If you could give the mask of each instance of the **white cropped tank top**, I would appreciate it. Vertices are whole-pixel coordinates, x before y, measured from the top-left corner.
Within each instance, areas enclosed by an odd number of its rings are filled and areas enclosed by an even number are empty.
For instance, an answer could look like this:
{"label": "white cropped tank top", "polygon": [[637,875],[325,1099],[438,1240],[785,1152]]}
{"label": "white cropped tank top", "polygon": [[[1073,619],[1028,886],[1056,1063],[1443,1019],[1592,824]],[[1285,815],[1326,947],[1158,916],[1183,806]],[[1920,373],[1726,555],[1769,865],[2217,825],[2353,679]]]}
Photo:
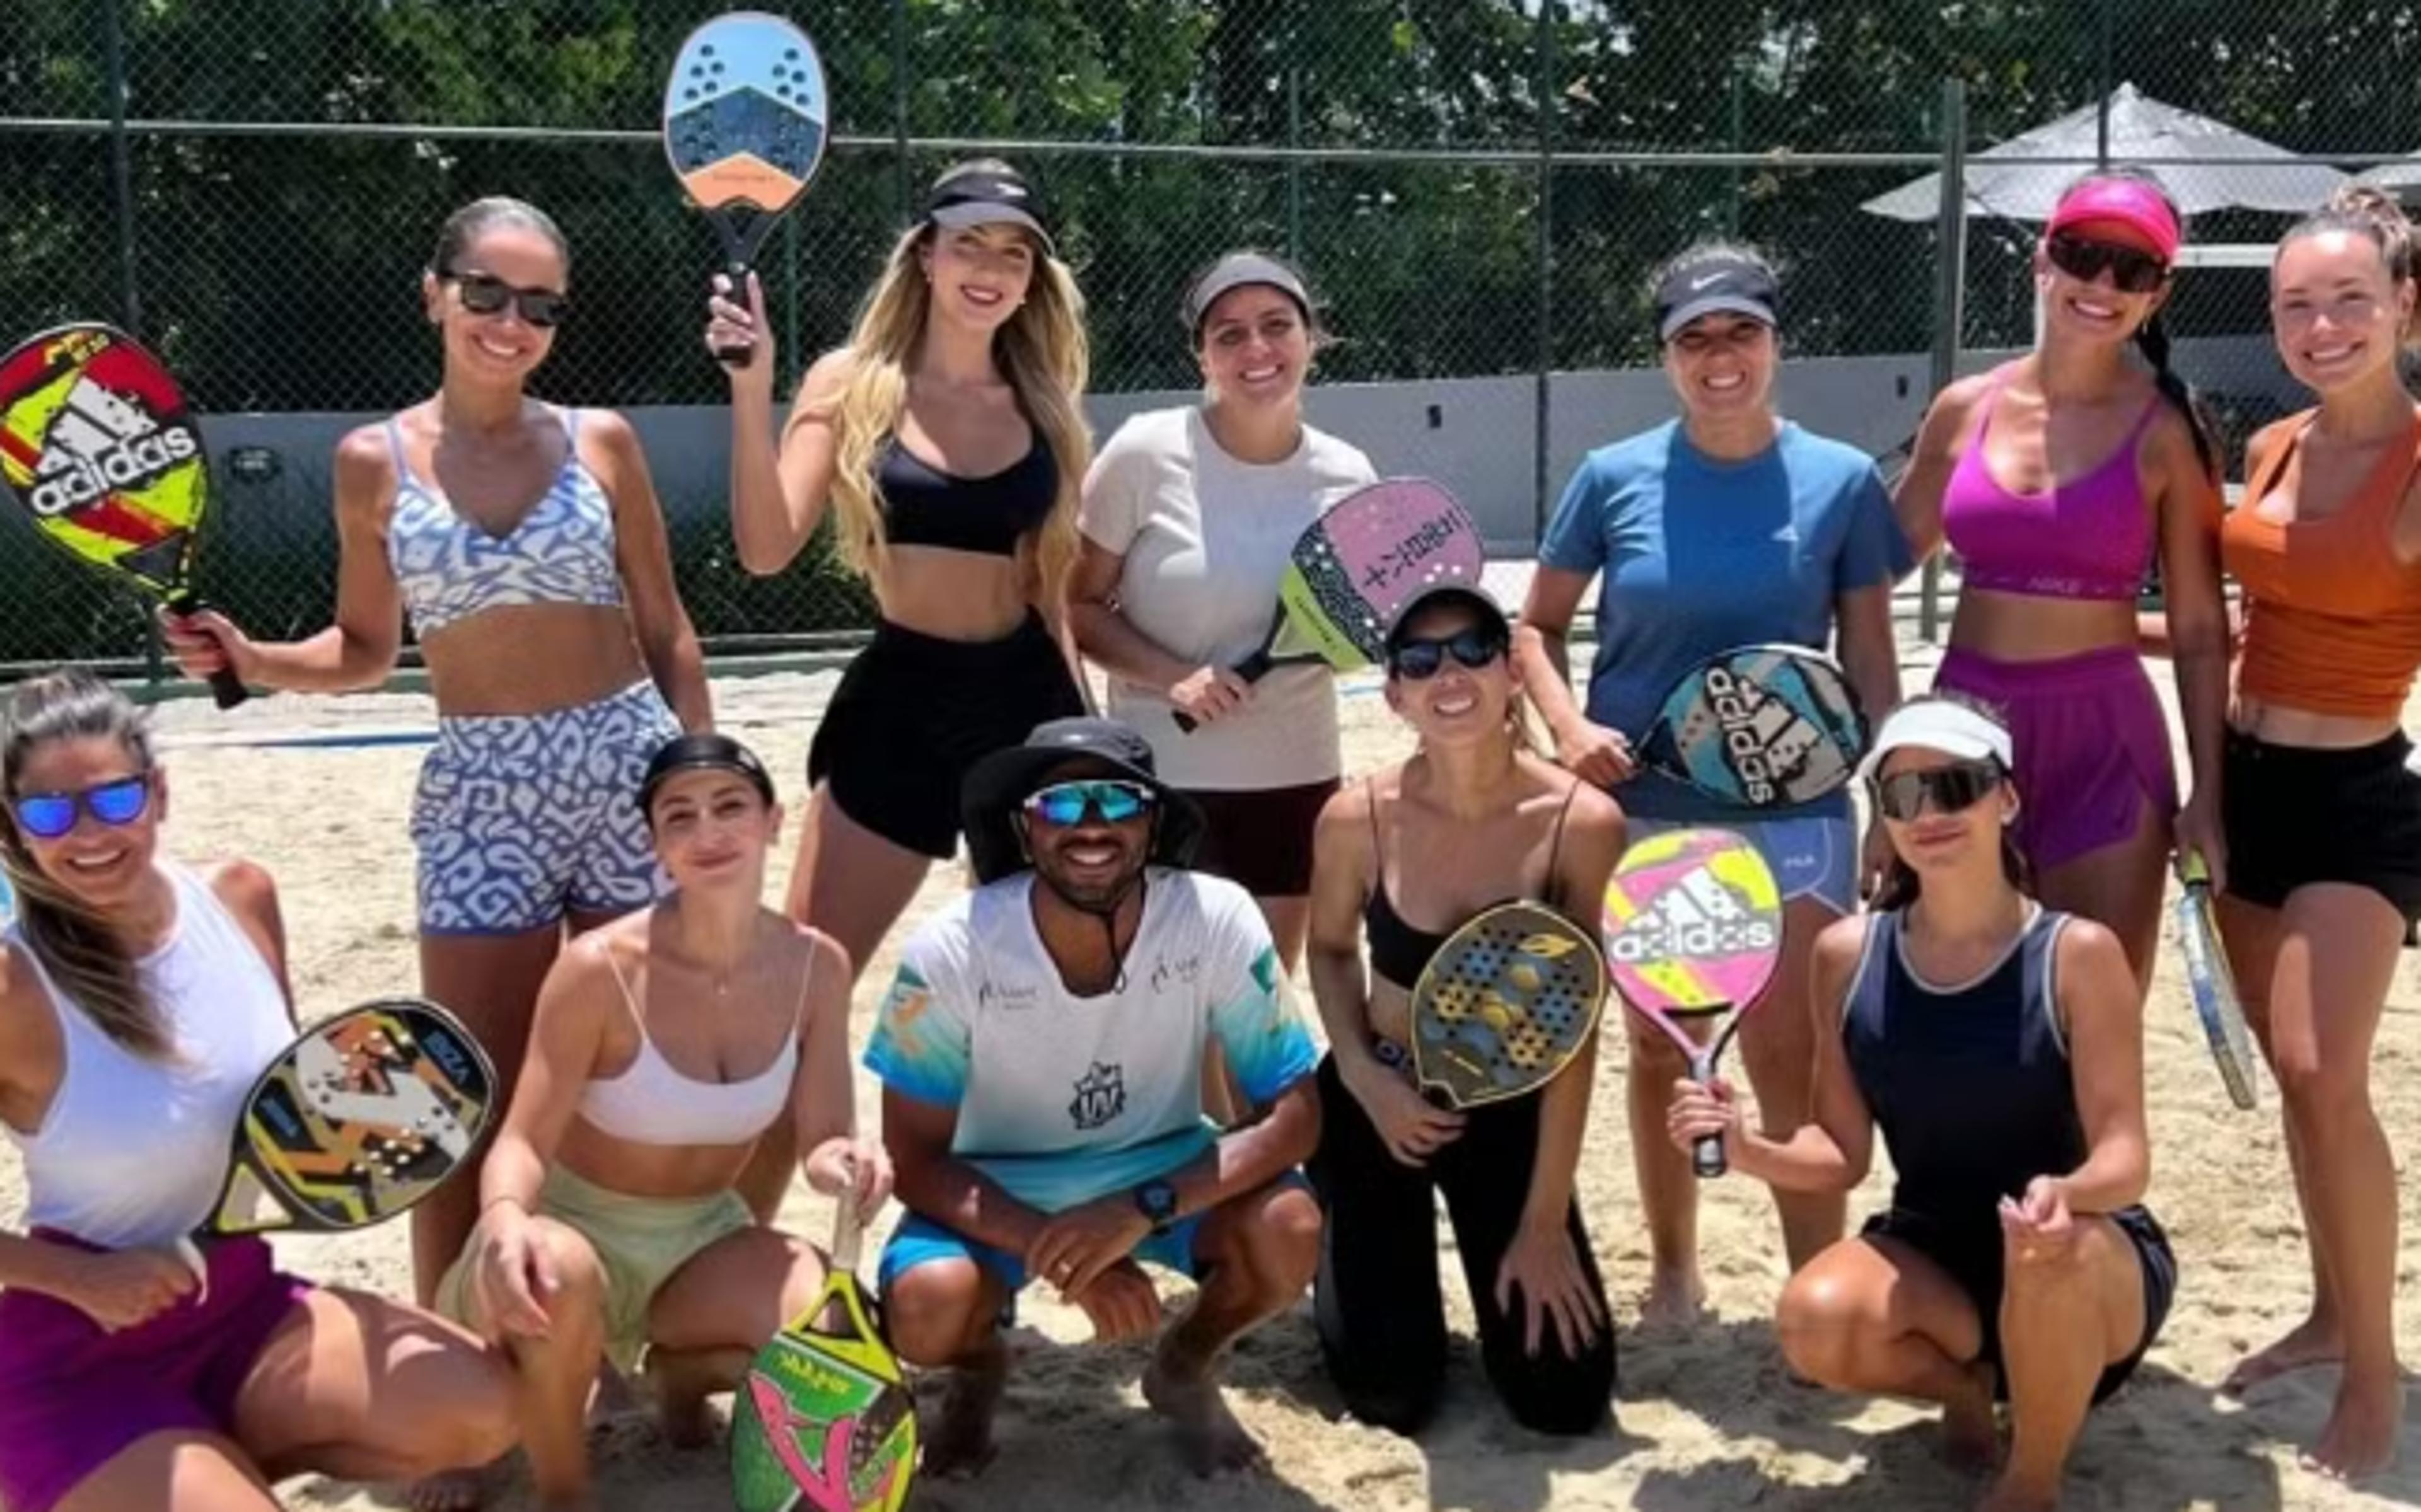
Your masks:
{"label": "white cropped tank top", "polygon": [[140,1059],[110,1039],[52,979],[13,923],[4,935],[17,961],[29,966],[55,1005],[63,1041],[63,1075],[40,1126],[28,1135],[6,1126],[23,1156],[29,1190],[25,1222],[111,1250],[167,1246],[206,1220],[224,1184],[234,1129],[252,1083],[296,1035],[287,1002],[265,959],[205,882],[180,866],[161,864],[176,891],[177,918],[168,942],[137,964],[177,1052],[173,1062]]}
{"label": "white cropped tank top", "polygon": [[728,1083],[694,1080],[676,1069],[654,1046],[639,1004],[610,950],[600,946],[640,1036],[638,1052],[629,1067],[614,1077],[589,1080],[578,1109],[583,1119],[608,1135],[630,1143],[659,1146],[736,1146],[753,1142],[773,1125],[787,1108],[798,1055],[799,1025],[813,968],[813,955],[803,979],[790,1031],[772,1063],[756,1076]]}

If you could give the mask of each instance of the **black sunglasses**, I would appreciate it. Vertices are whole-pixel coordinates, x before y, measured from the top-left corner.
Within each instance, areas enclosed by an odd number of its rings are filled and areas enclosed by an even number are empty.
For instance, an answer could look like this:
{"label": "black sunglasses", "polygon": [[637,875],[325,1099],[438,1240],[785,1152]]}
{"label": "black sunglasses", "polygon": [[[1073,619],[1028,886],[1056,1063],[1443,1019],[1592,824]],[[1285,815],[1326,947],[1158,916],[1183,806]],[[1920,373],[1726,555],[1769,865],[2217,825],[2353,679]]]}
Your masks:
{"label": "black sunglasses", "polygon": [[1484,626],[1470,626],[1447,637],[1406,639],[1389,649],[1388,664],[1391,675],[1410,680],[1426,680],[1440,672],[1447,654],[1466,669],[1477,670],[1490,665],[1505,654],[1508,647],[1504,636]]}
{"label": "black sunglasses", "polygon": [[1998,762],[1980,758],[1924,771],[1900,772],[1875,782],[1877,806],[1886,818],[1905,823],[1917,818],[1929,801],[1938,814],[1950,815],[1963,812],[1995,789],[2005,778]]}
{"label": "black sunglasses", "polygon": [[2081,281],[2090,283],[2105,270],[2111,271],[2116,288],[2124,292],[2141,294],[2158,289],[2169,276],[2169,268],[2159,257],[2136,248],[2063,234],[2051,237],[2046,243],[2046,256],[2056,268]]}
{"label": "black sunglasses", "polygon": [[552,289],[517,288],[490,273],[478,272],[455,272],[440,275],[456,284],[463,308],[471,313],[483,316],[500,313],[509,303],[517,306],[521,319],[535,329],[554,329],[568,316],[570,302],[567,294]]}

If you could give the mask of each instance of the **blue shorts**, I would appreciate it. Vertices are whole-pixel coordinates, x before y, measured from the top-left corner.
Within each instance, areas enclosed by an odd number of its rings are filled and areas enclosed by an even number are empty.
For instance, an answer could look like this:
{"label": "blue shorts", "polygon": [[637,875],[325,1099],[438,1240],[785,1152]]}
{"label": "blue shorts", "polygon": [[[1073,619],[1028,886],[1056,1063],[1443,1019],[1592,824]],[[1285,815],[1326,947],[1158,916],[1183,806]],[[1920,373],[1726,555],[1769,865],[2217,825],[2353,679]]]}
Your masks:
{"label": "blue shorts", "polygon": [[[884,1248],[878,1265],[878,1291],[887,1294],[899,1276],[921,1265],[951,1259],[969,1259],[1002,1281],[1012,1299],[1003,1315],[1004,1322],[1013,1317],[1014,1297],[1028,1282],[1023,1257],[965,1236],[912,1211],[905,1216]],[[1164,1233],[1148,1235],[1132,1252],[1134,1258],[1195,1280],[1199,1275],[1195,1249],[1204,1220],[1216,1208],[1205,1208],[1179,1219]],[[1309,1188],[1300,1170],[1289,1170],[1273,1183],[1278,1188]]]}
{"label": "blue shorts", "polygon": [[654,901],[666,887],[636,797],[648,761],[681,727],[652,682],[643,682],[594,703],[527,715],[451,716],[440,720],[438,743],[423,763],[409,829],[417,850],[418,926],[424,933],[490,935],[517,933],[555,924],[570,911],[604,915],[627,912]]}
{"label": "blue shorts", "polygon": [[1784,901],[1812,896],[1837,914],[1846,915],[1856,910],[1859,847],[1852,820],[1845,817],[1809,816],[1762,819],[1734,818],[1680,821],[1632,817],[1629,820],[1629,839],[1634,843],[1650,835],[1682,828],[1710,827],[1727,829],[1743,836],[1760,852],[1775,878]]}

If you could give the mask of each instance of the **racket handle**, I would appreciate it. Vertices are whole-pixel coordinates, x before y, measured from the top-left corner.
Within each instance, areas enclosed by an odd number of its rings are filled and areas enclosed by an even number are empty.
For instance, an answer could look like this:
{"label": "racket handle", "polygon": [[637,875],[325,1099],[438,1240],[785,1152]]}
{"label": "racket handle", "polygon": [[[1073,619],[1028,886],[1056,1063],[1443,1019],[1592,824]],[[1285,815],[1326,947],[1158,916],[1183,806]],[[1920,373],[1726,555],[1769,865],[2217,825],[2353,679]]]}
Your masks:
{"label": "racket handle", "polygon": [[1728,1168],[1722,1135],[1710,1134],[1700,1137],[1693,1146],[1692,1163],[1694,1173],[1698,1178],[1710,1179],[1724,1176]]}
{"label": "racket handle", "polygon": [[[1254,652],[1230,669],[1248,684],[1257,683],[1272,670],[1274,663],[1267,648]],[[1181,732],[1190,734],[1198,728],[1199,722],[1180,709],[1173,714],[1174,721]]]}
{"label": "racket handle", "polygon": [[[836,1198],[835,1224],[830,1263],[835,1273],[854,1272],[858,1266],[862,1251],[863,1221],[853,1188]],[[852,1165],[851,1177],[853,1183],[855,1172]]]}
{"label": "racket handle", "polygon": [[[744,369],[752,366],[755,352],[754,345],[746,346],[718,346],[711,350],[716,362],[728,368]],[[734,302],[745,305],[748,300],[747,284],[752,270],[746,262],[735,257],[727,265],[725,272],[732,282]]]}
{"label": "racket handle", "polygon": [[[1719,1134],[1707,1134],[1694,1142],[1692,1159],[1693,1173],[1702,1180],[1723,1177],[1728,1169],[1723,1136]],[[1693,1080],[1703,1086],[1710,1083],[1713,1078],[1714,1059],[1712,1052],[1701,1051],[1692,1054],[1690,1069]]]}
{"label": "racket handle", "polygon": [[[221,709],[231,709],[248,701],[250,693],[231,667],[223,666],[209,675],[208,681],[212,691],[216,707]],[[201,600],[188,593],[176,595],[167,600],[167,607],[178,616],[193,616],[207,607]]]}

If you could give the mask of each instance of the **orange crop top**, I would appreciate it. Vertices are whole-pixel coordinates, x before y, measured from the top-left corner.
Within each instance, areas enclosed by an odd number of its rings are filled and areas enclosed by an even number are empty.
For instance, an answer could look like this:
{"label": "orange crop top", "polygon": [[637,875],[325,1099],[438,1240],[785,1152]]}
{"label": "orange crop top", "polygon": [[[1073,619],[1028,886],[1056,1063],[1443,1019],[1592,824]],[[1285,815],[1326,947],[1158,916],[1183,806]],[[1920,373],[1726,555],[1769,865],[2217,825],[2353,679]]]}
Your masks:
{"label": "orange crop top", "polygon": [[2351,499],[2326,519],[2279,522],[2260,518],[2258,506],[2277,486],[2315,411],[2274,423],[2255,438],[2253,451],[2264,457],[2241,503],[2222,526],[2223,563],[2243,586],[2246,602],[2239,692],[2260,702],[2327,716],[2374,719],[2398,716],[2421,662],[2421,563],[2398,564],[2392,551],[2394,524],[2421,460],[2421,410],[2417,410],[2406,445],[2389,447]]}

